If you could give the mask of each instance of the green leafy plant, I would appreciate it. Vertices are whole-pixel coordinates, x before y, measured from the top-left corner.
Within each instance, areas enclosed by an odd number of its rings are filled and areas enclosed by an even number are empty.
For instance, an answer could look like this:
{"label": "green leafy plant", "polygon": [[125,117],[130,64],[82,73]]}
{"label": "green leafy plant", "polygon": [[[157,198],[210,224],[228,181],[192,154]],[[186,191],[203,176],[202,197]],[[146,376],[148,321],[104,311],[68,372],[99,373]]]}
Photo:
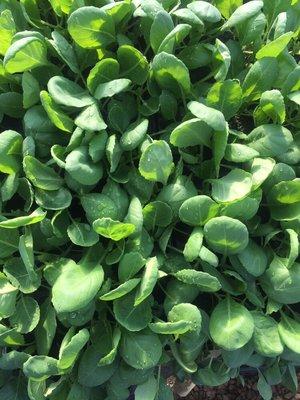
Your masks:
{"label": "green leafy plant", "polygon": [[180,380],[190,378],[197,385],[217,386],[242,374],[244,366],[257,370],[259,391],[265,400],[272,399],[271,385],[281,383],[293,391],[297,390],[296,367],[300,365],[300,274],[299,251],[300,215],[300,71],[299,62],[300,0],[214,0],[210,1],[174,0],[0,0],[0,184],[1,206],[0,229],[0,347],[0,398],[42,400],[126,400],[133,385],[137,400],[171,400],[174,396],[163,379],[165,366]]}

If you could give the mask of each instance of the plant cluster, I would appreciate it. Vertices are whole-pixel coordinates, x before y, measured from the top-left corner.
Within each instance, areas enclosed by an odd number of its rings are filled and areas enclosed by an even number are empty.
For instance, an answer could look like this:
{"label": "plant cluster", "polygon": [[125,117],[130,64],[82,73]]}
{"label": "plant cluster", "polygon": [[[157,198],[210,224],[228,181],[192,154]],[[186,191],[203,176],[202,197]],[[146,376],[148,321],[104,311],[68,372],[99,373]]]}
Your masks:
{"label": "plant cluster", "polygon": [[295,392],[297,387],[295,368],[300,364],[300,265],[299,261],[300,195],[299,164],[300,160],[300,77],[299,54],[300,0],[215,0],[211,1],[173,0],[0,0],[0,102],[1,124],[0,142],[1,202],[0,235],[0,347],[0,398],[24,400],[126,400],[134,384],[136,400],[171,400],[174,396],[163,380],[165,364],[181,379],[189,377],[198,385],[217,386],[238,375],[245,366],[258,371],[258,389],[265,400],[272,399],[271,386],[280,382]]}

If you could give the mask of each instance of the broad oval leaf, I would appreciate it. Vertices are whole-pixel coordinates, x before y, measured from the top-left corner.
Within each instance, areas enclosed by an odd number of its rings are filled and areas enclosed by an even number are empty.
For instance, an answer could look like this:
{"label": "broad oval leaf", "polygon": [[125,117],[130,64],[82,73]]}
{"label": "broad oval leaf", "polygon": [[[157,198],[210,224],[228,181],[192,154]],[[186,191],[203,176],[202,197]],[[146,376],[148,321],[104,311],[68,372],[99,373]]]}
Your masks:
{"label": "broad oval leaf", "polygon": [[91,49],[109,45],[115,41],[115,26],[113,18],[107,13],[101,9],[93,6],[86,6],[84,7],[80,7],[71,14],[68,20],[68,31],[76,43],[81,47]]}
{"label": "broad oval leaf", "polygon": [[183,222],[193,226],[198,226],[205,225],[205,223],[218,214],[219,207],[210,197],[203,195],[197,195],[199,196],[194,196],[184,201],[179,210],[179,217]]}
{"label": "broad oval leaf", "polygon": [[162,140],[156,140],[146,148],[142,155],[140,159],[139,166],[139,170],[142,176],[146,179],[152,181],[157,181],[166,184],[169,177],[174,167],[173,159],[171,151],[168,144]]}
{"label": "broad oval leaf", "polygon": [[60,264],[62,269],[61,273],[57,278],[52,288],[52,302],[57,312],[72,312],[80,309],[84,307],[95,297],[103,282],[104,274],[101,265],[97,264],[92,264],[84,261],[77,265],[73,260],[67,260],[61,259]]}
{"label": "broad oval leaf", "polygon": [[154,333],[146,331],[137,333],[127,332],[126,331],[122,337],[121,346],[121,353],[122,357],[127,364],[136,369],[145,369],[154,367],[158,362],[162,354],[162,346],[158,336]]}
{"label": "broad oval leaf", "polygon": [[214,250],[222,254],[234,254],[242,252],[248,244],[249,238],[247,227],[241,222],[239,220],[224,216],[214,218],[207,222],[204,227],[204,236],[208,243],[212,248]]}
{"label": "broad oval leaf", "polygon": [[233,300],[228,295],[227,298],[223,300],[216,306],[211,315],[209,326],[209,330],[213,340],[215,343],[224,349],[230,351],[238,349],[242,347],[249,342],[253,334],[254,326],[253,318],[250,312],[242,305]]}

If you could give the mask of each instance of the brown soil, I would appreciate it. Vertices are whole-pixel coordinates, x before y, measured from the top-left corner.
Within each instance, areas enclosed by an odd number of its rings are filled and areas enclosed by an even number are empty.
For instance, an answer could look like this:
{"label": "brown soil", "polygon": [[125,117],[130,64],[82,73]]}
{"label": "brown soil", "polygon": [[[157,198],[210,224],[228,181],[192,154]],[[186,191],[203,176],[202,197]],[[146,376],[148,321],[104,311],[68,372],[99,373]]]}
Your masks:
{"label": "brown soil", "polygon": [[[256,388],[257,378],[246,377],[244,387],[239,380],[232,380],[226,384],[215,388],[210,388],[194,387],[186,397],[176,396],[176,400],[248,400],[262,400]],[[273,396],[272,400],[300,400],[300,393],[295,395],[291,393],[285,388],[278,386],[273,389]],[[184,395],[192,386],[189,381],[184,384],[179,384],[170,378],[169,378],[168,382],[175,392],[180,393]],[[298,376],[300,380],[300,375],[298,375]]]}

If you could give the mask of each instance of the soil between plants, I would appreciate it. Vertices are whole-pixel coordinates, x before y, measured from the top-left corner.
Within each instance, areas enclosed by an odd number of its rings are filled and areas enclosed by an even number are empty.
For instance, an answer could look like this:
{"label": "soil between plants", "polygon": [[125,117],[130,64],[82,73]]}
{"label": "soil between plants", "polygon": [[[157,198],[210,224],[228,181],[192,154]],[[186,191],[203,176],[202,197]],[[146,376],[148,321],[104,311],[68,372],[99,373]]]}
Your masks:
{"label": "soil between plants", "polygon": [[[176,400],[247,400],[261,400],[262,398],[259,394],[256,388],[257,380],[256,376],[244,377],[245,383],[244,387],[238,379],[234,379],[223,385],[218,387],[209,388],[205,387],[196,387],[185,397],[175,396]],[[300,391],[296,395],[291,393],[285,388],[281,386],[277,386],[273,388],[273,395],[272,400],[300,400]],[[174,383],[171,376],[168,380],[169,387],[170,385],[174,391],[179,389]],[[298,375],[298,382],[300,382],[300,372]],[[185,386],[188,387],[189,383],[187,382]],[[181,387],[182,391],[183,387]]]}

